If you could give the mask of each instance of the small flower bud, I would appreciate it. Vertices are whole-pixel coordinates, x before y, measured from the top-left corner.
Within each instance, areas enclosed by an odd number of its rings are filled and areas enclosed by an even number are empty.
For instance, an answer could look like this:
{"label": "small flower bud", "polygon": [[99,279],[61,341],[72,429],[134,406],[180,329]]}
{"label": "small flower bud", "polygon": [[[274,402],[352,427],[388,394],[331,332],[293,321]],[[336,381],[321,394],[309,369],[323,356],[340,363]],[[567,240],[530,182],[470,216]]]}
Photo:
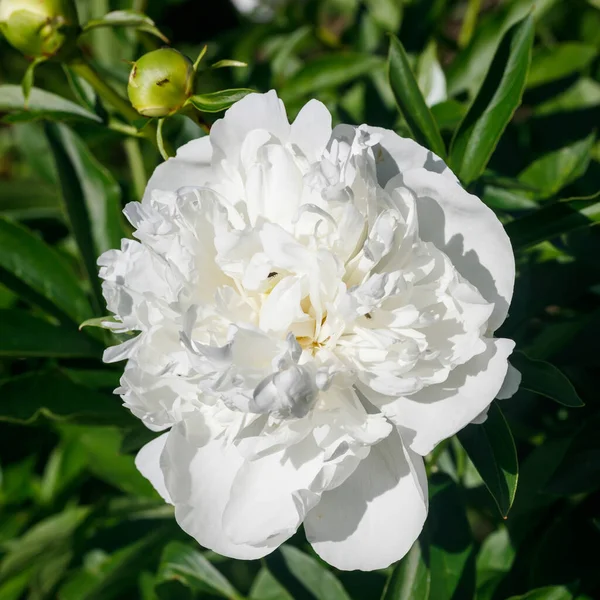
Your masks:
{"label": "small flower bud", "polygon": [[164,117],[176,113],[191,95],[193,91],[195,73],[192,61],[176,50],[169,48],[163,48],[148,53],[141,57],[133,66],[129,77],[128,90],[128,95],[132,105],[142,115],[148,117]]}
{"label": "small flower bud", "polygon": [[0,29],[10,44],[27,56],[33,58],[49,58],[55,56],[61,49],[74,45],[80,32],[76,8],[72,0],[0,0]]}

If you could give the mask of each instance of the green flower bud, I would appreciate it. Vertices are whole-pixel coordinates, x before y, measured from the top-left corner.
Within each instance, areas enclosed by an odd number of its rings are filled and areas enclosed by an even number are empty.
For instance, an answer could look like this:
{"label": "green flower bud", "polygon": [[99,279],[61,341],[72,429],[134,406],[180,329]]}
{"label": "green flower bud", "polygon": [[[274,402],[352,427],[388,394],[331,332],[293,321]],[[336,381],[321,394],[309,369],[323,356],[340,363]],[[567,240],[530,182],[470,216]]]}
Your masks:
{"label": "green flower bud", "polygon": [[49,58],[56,55],[61,49],[73,47],[79,34],[79,26],[76,8],[72,0],[0,0],[0,29],[10,44],[27,56],[33,58]]}
{"label": "green flower bud", "polygon": [[142,115],[148,117],[164,117],[176,113],[184,104],[193,92],[195,73],[192,61],[176,50],[169,48],[163,48],[148,53],[141,57],[133,66],[129,77],[128,90],[128,95],[132,105]]}

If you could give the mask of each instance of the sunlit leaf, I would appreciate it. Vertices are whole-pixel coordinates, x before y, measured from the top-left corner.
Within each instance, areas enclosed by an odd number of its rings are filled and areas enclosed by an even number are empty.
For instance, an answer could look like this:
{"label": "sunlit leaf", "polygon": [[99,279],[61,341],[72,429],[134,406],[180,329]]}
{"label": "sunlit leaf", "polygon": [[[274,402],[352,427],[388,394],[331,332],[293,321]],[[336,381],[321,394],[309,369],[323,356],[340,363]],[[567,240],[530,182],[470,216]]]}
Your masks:
{"label": "sunlit leaf", "polygon": [[11,113],[4,119],[12,122],[38,119],[65,120],[74,119],[92,121],[100,124],[101,119],[95,114],[73,102],[52,93],[36,88],[31,89],[26,108],[21,86],[8,84],[0,85],[0,111],[6,111]]}
{"label": "sunlit leaf", "polygon": [[470,108],[454,136],[450,152],[451,165],[462,181],[467,184],[476,179],[484,170],[501,136],[521,101],[531,57],[534,32],[532,16],[528,16],[510,29],[500,44],[488,73]]}
{"label": "sunlit leaf", "polygon": [[74,274],[58,254],[30,231],[5,219],[0,218],[0,280],[8,287],[24,295],[34,303],[62,318],[66,315],[79,323],[91,316],[91,310],[87,299]]}
{"label": "sunlit leaf", "polygon": [[224,90],[217,92],[202,94],[198,94],[191,97],[188,101],[198,110],[202,112],[213,113],[224,111],[247,95],[254,92],[254,90],[241,88],[243,89],[234,89]]}
{"label": "sunlit leaf", "polygon": [[396,37],[392,36],[390,40],[388,71],[390,84],[395,96],[396,102],[416,141],[429,148],[439,156],[444,157],[446,153],[444,144],[436,122],[426,104],[410,65],[405,51],[401,43]]}

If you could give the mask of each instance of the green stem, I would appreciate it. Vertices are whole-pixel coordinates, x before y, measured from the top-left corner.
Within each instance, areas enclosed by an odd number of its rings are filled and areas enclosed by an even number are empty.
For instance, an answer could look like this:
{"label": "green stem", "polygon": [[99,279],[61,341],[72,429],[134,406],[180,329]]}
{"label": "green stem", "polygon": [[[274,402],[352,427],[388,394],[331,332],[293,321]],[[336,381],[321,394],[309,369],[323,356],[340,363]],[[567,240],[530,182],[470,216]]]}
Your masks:
{"label": "green stem", "polygon": [[100,97],[118,111],[127,120],[131,122],[137,120],[141,117],[125,98],[124,98],[97,73],[90,64],[81,60],[75,60],[70,65],[73,71],[89,83]]}
{"label": "green stem", "polygon": [[469,43],[473,35],[475,28],[481,4],[481,0],[469,0],[469,1],[464,18],[458,41],[459,46],[463,48]]}
{"label": "green stem", "polygon": [[138,139],[132,138],[127,138],[124,142],[124,146],[126,153],[133,182],[135,198],[139,200],[143,197],[147,180],[146,172]]}

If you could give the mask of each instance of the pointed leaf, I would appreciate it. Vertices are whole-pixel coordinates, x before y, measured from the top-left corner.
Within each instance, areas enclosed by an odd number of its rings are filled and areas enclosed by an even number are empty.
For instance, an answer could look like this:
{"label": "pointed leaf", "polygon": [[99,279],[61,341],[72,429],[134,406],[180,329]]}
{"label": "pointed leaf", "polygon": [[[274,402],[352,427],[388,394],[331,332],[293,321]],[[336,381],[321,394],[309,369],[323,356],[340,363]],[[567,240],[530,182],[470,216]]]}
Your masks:
{"label": "pointed leaf", "polygon": [[0,111],[11,112],[3,119],[10,122],[25,121],[44,118],[55,120],[65,120],[74,119],[92,121],[100,123],[101,119],[93,113],[77,104],[52,93],[33,87],[28,98],[27,106],[25,106],[25,99],[20,85],[0,85]]}
{"label": "pointed leaf", "polygon": [[512,596],[507,600],[572,600],[576,597],[570,592],[568,588],[561,586],[547,586],[549,587],[539,588],[528,592],[523,595],[516,596]]}
{"label": "pointed leaf", "polygon": [[233,600],[240,599],[240,595],[224,576],[197,550],[185,544],[178,542],[171,542],[164,548],[159,569],[158,581],[162,582],[172,580],[176,580],[182,583],[194,591],[219,596]]}
{"label": "pointed leaf", "polygon": [[47,123],[45,128],[57,169],[64,203],[76,241],[80,250],[83,262],[96,297],[98,308],[104,305],[98,275],[97,258],[103,252],[112,248],[118,248],[124,233],[121,224],[121,207],[120,188],[109,172],[96,160],[82,141],[67,126],[51,123]]}
{"label": "pointed leaf", "polygon": [[547,198],[556,194],[562,189],[580,177],[586,172],[592,157],[592,151],[595,141],[595,134],[592,133],[584,139],[543,156],[532,163],[518,176],[519,181],[531,187],[535,192],[530,195],[538,199]]}
{"label": "pointed leaf", "polygon": [[569,380],[558,368],[543,360],[532,359],[522,352],[515,352],[511,357],[511,364],[522,373],[522,377],[520,387],[549,398],[565,406],[572,407],[581,407],[585,405]]}
{"label": "pointed leaf", "polygon": [[528,16],[511,28],[503,38],[484,81],[465,117],[455,134],[450,151],[451,166],[465,184],[469,184],[482,174],[501,136],[521,101],[530,62],[534,33],[533,18]]}
{"label": "pointed leaf", "polygon": [[383,593],[381,600],[412,600],[416,598],[428,600],[431,582],[431,573],[428,566],[425,561],[419,540],[416,540],[408,554],[397,564],[389,578]]}
{"label": "pointed leaf", "polygon": [[405,120],[415,140],[441,157],[445,158],[446,150],[437,123],[430,111],[420,90],[415,76],[412,71],[407,55],[400,41],[395,36],[391,36],[388,63],[388,71],[389,81],[399,109]]}
{"label": "pointed leaf", "polygon": [[0,421],[24,424],[34,423],[40,416],[56,421],[67,421],[85,424],[116,424],[126,426],[135,423],[134,419],[122,406],[120,401],[112,395],[101,393],[75,383],[56,370],[26,374],[9,380],[0,384],[0,394],[2,398],[0,405]]}
{"label": "pointed leaf", "polygon": [[284,545],[279,548],[287,567],[296,579],[318,600],[350,600],[349,596],[342,585],[333,573],[313,558],[294,547],[289,545]]}
{"label": "pointed leaf", "polygon": [[227,109],[232,105],[247,95],[255,91],[251,89],[238,88],[240,89],[231,89],[210,93],[194,95],[188,101],[198,110],[202,112],[213,113],[220,112]]}
{"label": "pointed leaf", "polygon": [[506,224],[505,228],[515,251],[525,249],[547,240],[551,240],[565,234],[600,222],[600,192],[590,197],[563,200],[542,208],[530,214],[510,222]]}
{"label": "pointed leaf", "polygon": [[87,299],[74,274],[60,255],[27,229],[0,217],[0,280],[8,287],[27,297],[30,301],[62,319],[66,316],[79,323],[91,316],[91,310]]}
{"label": "pointed leaf", "polygon": [[567,76],[575,72],[581,71],[588,66],[598,53],[594,46],[578,42],[568,42],[549,47],[542,47],[534,51],[530,71],[527,80],[527,88],[539,86]]}
{"label": "pointed leaf", "polygon": [[253,582],[249,597],[249,600],[295,600],[287,591],[273,576],[267,568],[263,567],[259,572]]}
{"label": "pointed leaf", "polygon": [[94,357],[99,358],[104,347],[87,335],[79,332],[74,328],[63,326],[54,325],[43,319],[32,315],[26,311],[14,309],[0,309],[0,329],[3,333],[0,337],[0,356],[21,357]]}
{"label": "pointed leaf", "polygon": [[229,59],[225,59],[218,61],[210,67],[214,69],[227,67],[238,68],[246,67],[249,65],[246,63],[241,61]]}
{"label": "pointed leaf", "polygon": [[331,89],[352,82],[357,78],[382,68],[384,64],[381,57],[367,54],[350,53],[329,54],[310,61],[293,75],[280,90],[280,96],[285,102],[289,102],[313,95],[317,92],[327,89]]}
{"label": "pointed leaf", "polygon": [[36,58],[29,64],[26,70],[21,83],[22,91],[25,103],[25,107],[27,107],[30,94],[34,81],[35,70],[39,64],[45,61],[45,58]]}
{"label": "pointed leaf", "polygon": [[494,402],[490,405],[486,421],[480,425],[470,425],[458,433],[458,438],[497,504],[502,515],[506,518],[514,499],[517,487],[518,473],[518,463],[516,451],[511,431],[497,403]]}
{"label": "pointed leaf", "polygon": [[169,41],[158,29],[152,19],[142,13],[132,10],[117,10],[108,13],[101,18],[88,21],[83,27],[84,33],[93,29],[104,27],[132,27],[138,30],[153,34],[164,42],[169,44]]}

